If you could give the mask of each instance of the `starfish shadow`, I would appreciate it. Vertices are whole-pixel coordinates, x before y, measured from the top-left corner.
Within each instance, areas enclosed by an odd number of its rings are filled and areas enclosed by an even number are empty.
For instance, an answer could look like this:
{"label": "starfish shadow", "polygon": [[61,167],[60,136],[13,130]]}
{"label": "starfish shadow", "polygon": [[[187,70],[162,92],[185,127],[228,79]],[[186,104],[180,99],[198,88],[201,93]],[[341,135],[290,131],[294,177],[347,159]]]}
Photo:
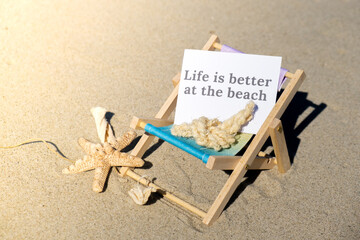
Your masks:
{"label": "starfish shadow", "polygon": [[102,191],[99,193],[101,193],[105,192],[108,186],[110,176],[112,172],[113,168],[114,167],[111,167],[106,178]]}
{"label": "starfish shadow", "polygon": [[107,111],[105,114],[105,118],[107,122],[108,122],[111,129],[115,136],[116,136],[115,130],[114,129],[112,125],[113,124],[110,124],[111,119],[112,119],[115,114],[112,112]]}

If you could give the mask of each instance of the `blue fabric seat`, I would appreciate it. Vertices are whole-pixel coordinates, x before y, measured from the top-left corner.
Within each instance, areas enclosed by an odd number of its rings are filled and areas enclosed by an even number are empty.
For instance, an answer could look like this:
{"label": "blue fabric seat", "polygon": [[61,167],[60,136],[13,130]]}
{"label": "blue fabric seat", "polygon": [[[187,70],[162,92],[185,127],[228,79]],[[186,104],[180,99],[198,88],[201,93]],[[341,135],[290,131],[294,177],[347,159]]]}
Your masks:
{"label": "blue fabric seat", "polygon": [[201,146],[197,144],[193,138],[187,138],[175,136],[171,134],[172,125],[167,126],[163,127],[156,127],[151,124],[147,123],[144,129],[147,132],[163,140],[168,142],[177,147],[202,160],[206,164],[210,156],[235,156],[247,143],[251,138],[254,134],[242,133],[238,133],[236,136],[236,141],[230,148],[224,149],[220,151],[216,151],[213,149],[206,148]]}

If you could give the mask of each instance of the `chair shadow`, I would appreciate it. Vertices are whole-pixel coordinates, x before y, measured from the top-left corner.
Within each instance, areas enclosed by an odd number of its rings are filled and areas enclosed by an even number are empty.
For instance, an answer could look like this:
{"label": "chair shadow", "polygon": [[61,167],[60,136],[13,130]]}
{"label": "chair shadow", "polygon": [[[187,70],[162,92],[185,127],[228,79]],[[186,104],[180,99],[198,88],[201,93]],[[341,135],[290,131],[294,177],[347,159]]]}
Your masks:
{"label": "chair shadow", "polygon": [[[105,118],[108,123],[111,123],[111,120],[115,114],[112,112],[107,111],[105,114]],[[109,124],[110,127],[115,136],[116,136],[116,134],[114,129],[112,125],[113,124]]]}
{"label": "chair shadow", "polygon": [[[316,117],[322,113],[327,106],[325,103],[321,103],[318,105],[307,99],[308,93],[302,92],[298,92],[283,115],[282,120],[284,131],[290,159],[292,164],[297,151],[301,141],[299,136],[306,128]],[[297,124],[299,118],[304,112],[308,110],[309,107],[313,109],[305,118],[301,120],[301,122]]]}
{"label": "chair shadow", "polygon": [[[285,136],[291,164],[293,164],[297,150],[298,150],[301,140],[299,136],[306,128],[311,122],[315,120],[318,115],[320,115],[327,106],[325,103],[321,103],[318,105],[307,99],[308,93],[304,92],[297,92],[287,108],[281,118]],[[225,207],[224,210],[228,208],[248,186],[255,182],[257,178],[263,170],[250,170],[245,175],[245,180],[242,181],[237,188]],[[300,123],[296,123],[301,119],[299,118],[310,108],[314,109],[302,119]],[[272,146],[270,138],[265,142],[262,150],[266,149],[268,146]],[[224,171],[229,175],[233,172],[231,171]],[[281,91],[279,95],[282,93]]]}

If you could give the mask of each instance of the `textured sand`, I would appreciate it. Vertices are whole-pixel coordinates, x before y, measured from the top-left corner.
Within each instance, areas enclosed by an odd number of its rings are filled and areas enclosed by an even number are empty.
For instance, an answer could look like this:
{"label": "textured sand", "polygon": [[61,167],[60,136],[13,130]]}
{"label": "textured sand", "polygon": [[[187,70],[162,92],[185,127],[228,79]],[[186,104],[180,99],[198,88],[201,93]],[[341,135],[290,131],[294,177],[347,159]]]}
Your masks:
{"label": "textured sand", "polygon": [[[90,189],[94,172],[65,176],[60,171],[69,164],[47,150],[43,144],[29,144],[12,150],[0,150],[0,239],[356,239],[360,239],[359,128],[359,69],[360,5],[358,1],[328,1],[324,0],[310,1],[165,1],[68,1],[14,1],[0,1],[0,145],[10,145],[34,137],[40,137],[53,142],[65,156],[75,160],[83,155],[76,143],[79,136],[98,142],[95,125],[90,112],[92,106],[102,106],[115,113],[111,121],[118,136],[127,130],[132,116],[153,116],[171,91],[171,79],[181,68],[183,49],[188,48],[201,48],[213,31],[218,35],[222,42],[249,53],[283,56],[283,66],[293,71],[302,67],[308,76],[292,104],[292,110],[285,113],[283,120],[293,164],[289,173],[280,175],[276,169],[249,174],[236,192],[229,206],[213,226],[204,226],[199,219],[181,211],[162,199],[153,199],[150,204],[142,207],[134,204],[126,193],[135,183],[125,182],[112,171],[106,191],[98,195]],[[169,189],[179,196],[205,209],[209,207],[229,175],[224,172],[207,170],[201,162],[167,144],[163,144],[146,157],[149,169],[138,169],[138,173],[156,177],[155,182]]]}

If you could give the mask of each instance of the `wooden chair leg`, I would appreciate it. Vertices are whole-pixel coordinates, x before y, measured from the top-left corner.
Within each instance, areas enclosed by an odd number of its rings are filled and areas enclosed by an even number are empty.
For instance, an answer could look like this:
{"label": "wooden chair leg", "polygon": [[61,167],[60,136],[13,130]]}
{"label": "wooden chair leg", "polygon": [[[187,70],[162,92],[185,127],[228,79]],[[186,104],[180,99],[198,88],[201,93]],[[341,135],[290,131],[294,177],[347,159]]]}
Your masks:
{"label": "wooden chair leg", "polygon": [[275,118],[269,127],[269,132],[274,149],[275,155],[276,156],[278,169],[280,173],[284,173],[288,171],[289,170],[291,165],[285,138],[284,135],[283,127],[280,119]]}
{"label": "wooden chair leg", "polygon": [[147,123],[149,123],[156,127],[161,127],[168,126],[174,123],[173,122],[172,120],[153,118],[141,118],[134,116],[130,124],[130,127],[136,130],[141,130],[145,129],[141,126],[142,122]]}
{"label": "wooden chair leg", "polygon": [[260,129],[245,152],[243,156],[243,160],[238,163],[222,189],[212,205],[203,221],[204,224],[209,225],[213,223],[220,215],[230,198],[235,191],[247,171],[246,166],[252,164],[257,154],[269,136],[269,127],[275,118],[280,118],[281,116],[288,106],[293,97],[305,78],[305,73],[301,70],[297,70],[289,83],[280,97],[277,101],[274,107],[268,116]]}
{"label": "wooden chair leg", "polygon": [[[206,167],[212,170],[232,170],[235,168],[239,161],[243,161],[241,156],[210,156],[206,165]],[[265,170],[272,169],[276,164],[276,159],[272,157],[256,157],[252,164],[247,166],[248,171],[249,170]]]}

